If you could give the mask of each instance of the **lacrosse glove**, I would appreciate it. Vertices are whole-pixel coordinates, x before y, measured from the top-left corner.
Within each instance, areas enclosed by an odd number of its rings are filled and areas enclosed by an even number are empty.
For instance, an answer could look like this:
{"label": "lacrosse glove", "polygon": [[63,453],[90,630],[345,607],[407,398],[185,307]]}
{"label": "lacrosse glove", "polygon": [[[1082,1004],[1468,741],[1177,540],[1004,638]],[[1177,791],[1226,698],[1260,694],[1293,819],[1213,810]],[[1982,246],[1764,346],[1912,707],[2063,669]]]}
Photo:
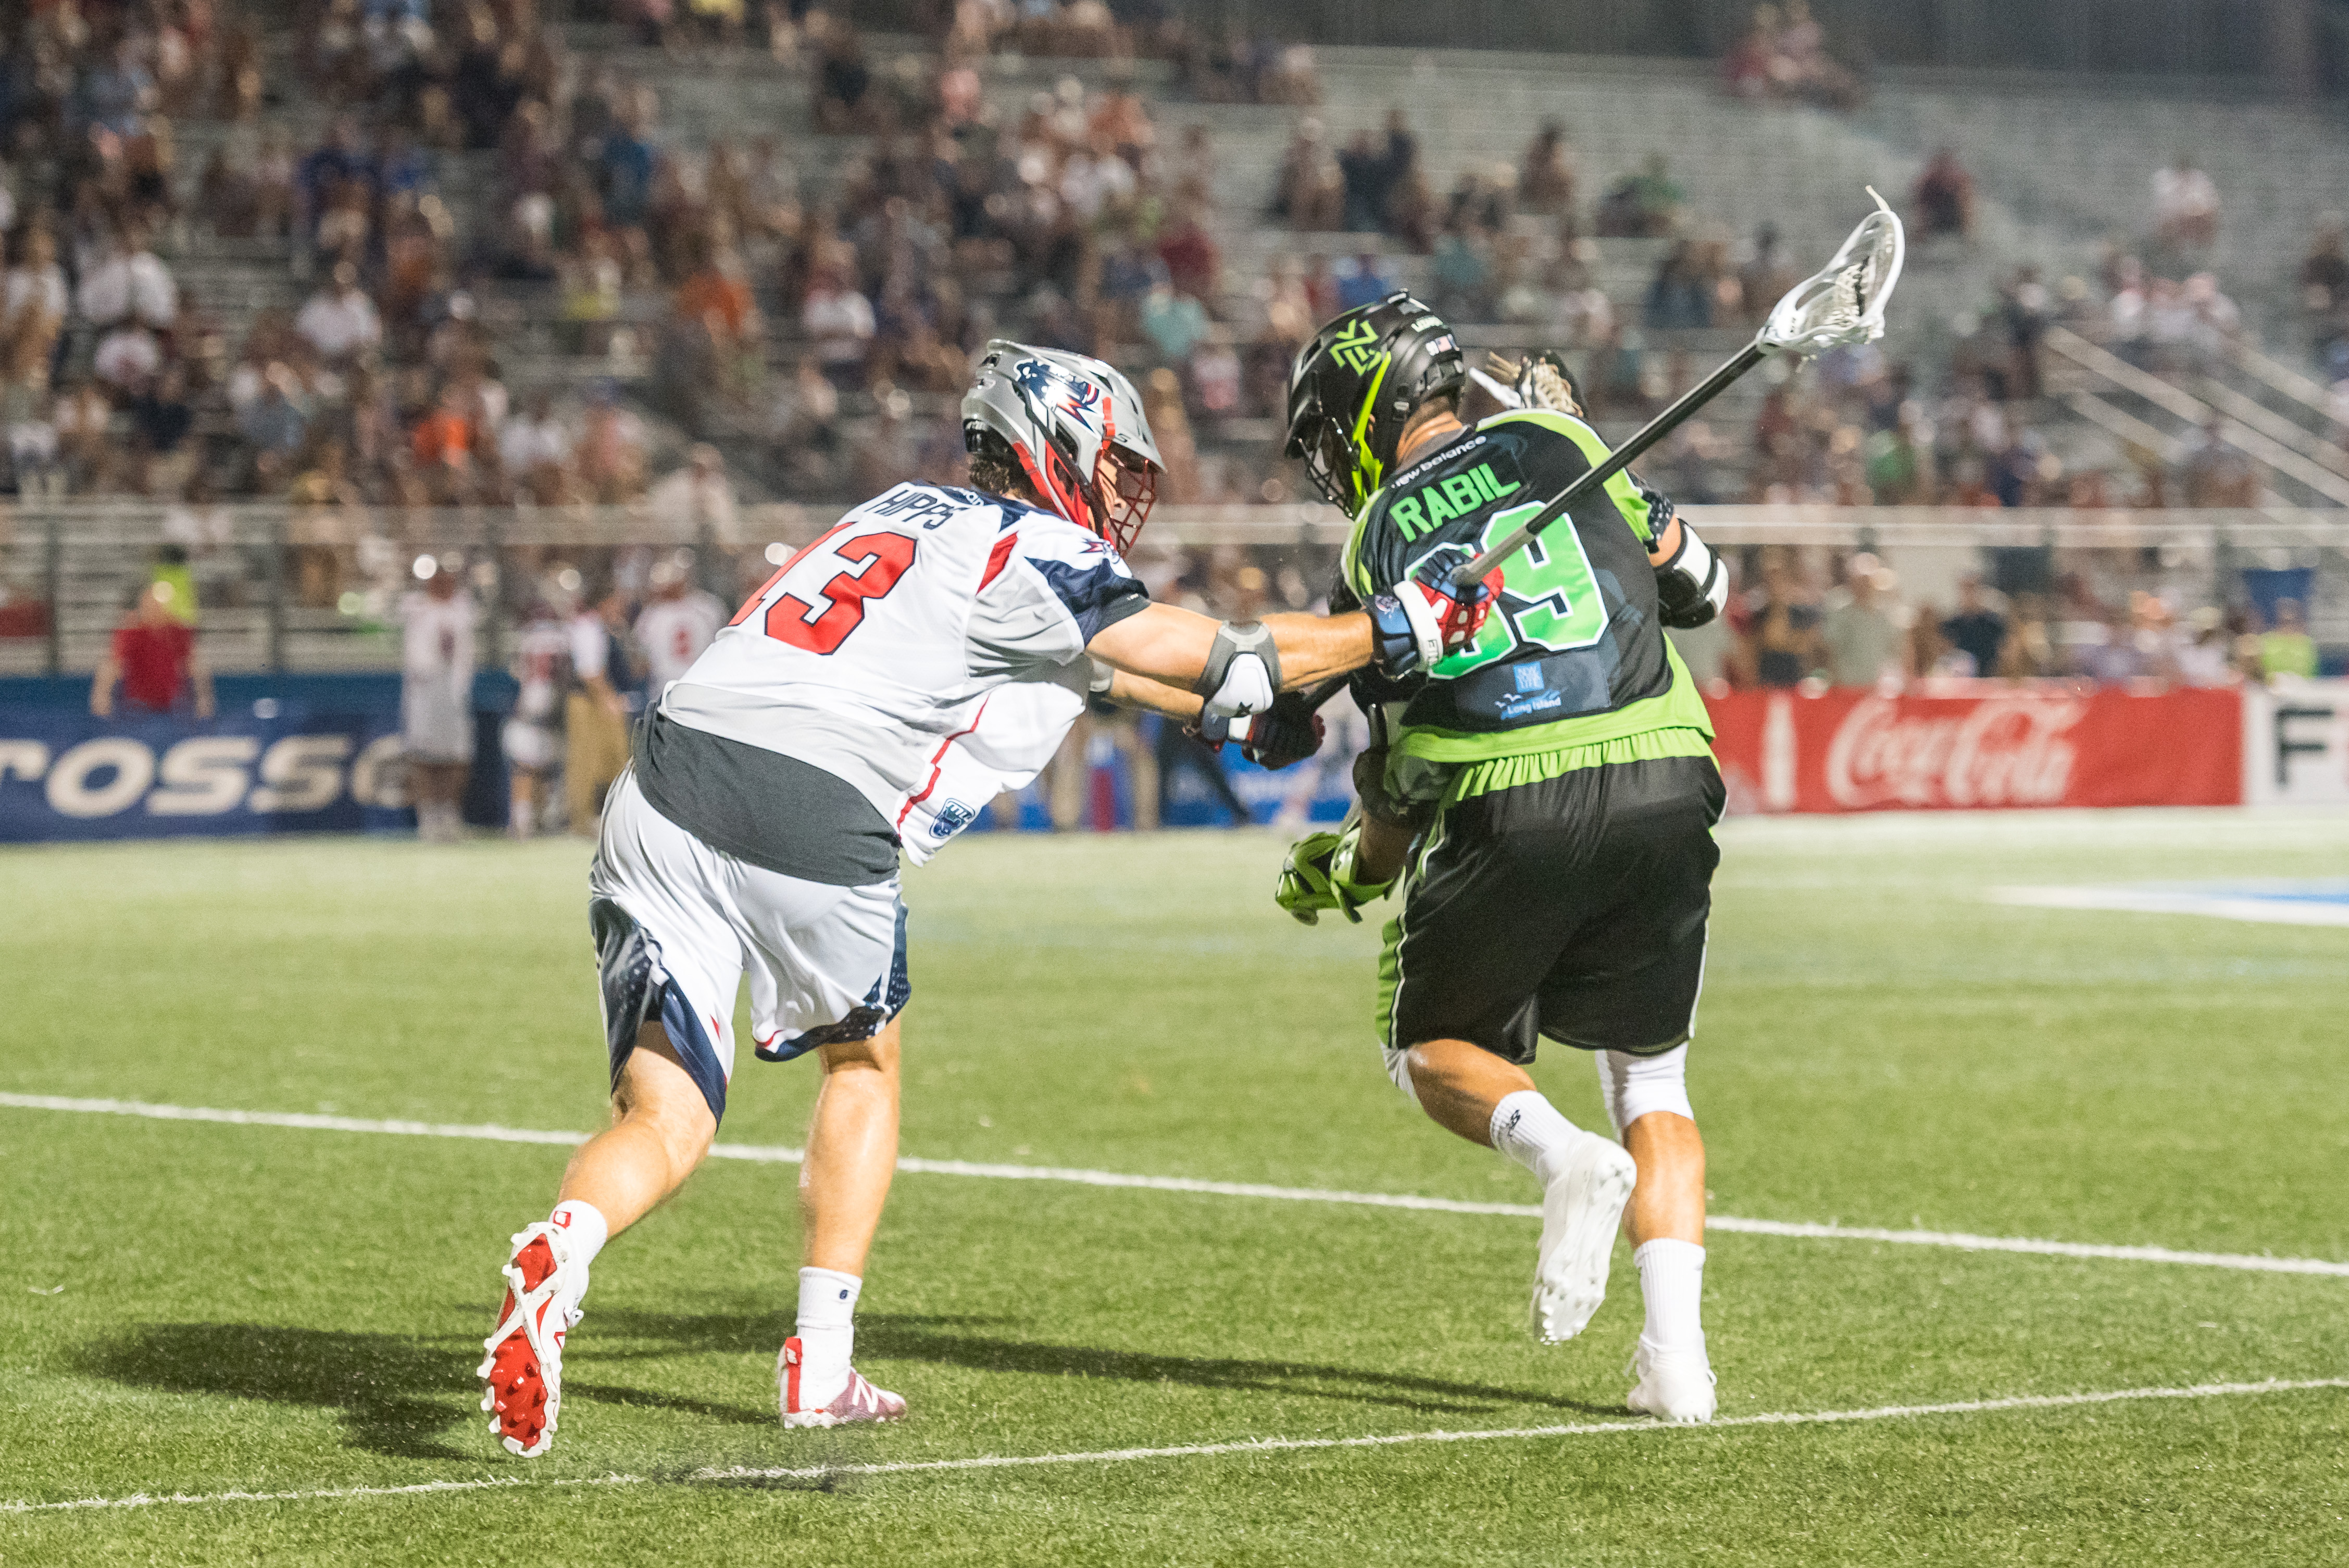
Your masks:
{"label": "lacrosse glove", "polygon": [[1350,814],[1338,830],[1309,833],[1293,843],[1278,875],[1275,901],[1302,923],[1316,924],[1321,910],[1337,909],[1351,923],[1360,923],[1359,906],[1386,895],[1393,880],[1372,883],[1354,881],[1355,861],[1360,849],[1361,820]]}

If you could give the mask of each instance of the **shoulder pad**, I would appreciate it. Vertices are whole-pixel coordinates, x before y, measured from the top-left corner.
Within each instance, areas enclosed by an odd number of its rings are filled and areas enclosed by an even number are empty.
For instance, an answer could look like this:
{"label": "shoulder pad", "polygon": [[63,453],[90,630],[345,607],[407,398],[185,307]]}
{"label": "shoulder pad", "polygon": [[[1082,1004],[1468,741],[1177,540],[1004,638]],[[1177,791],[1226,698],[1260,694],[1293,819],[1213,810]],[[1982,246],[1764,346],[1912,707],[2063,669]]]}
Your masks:
{"label": "shoulder pad", "polygon": [[1486,429],[1504,425],[1528,426],[1576,439],[1579,445],[1585,436],[1604,441],[1592,426],[1580,418],[1561,411],[1539,408],[1504,410],[1481,421],[1476,428]]}

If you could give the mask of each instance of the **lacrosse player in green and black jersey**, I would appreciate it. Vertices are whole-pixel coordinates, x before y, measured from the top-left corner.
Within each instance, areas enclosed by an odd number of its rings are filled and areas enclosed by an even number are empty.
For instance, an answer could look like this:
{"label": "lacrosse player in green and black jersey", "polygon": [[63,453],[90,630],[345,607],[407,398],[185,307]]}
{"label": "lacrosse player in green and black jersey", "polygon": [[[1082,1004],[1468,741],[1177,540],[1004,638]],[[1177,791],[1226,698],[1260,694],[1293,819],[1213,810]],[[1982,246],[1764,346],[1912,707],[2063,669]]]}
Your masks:
{"label": "lacrosse player in green and black jersey", "polygon": [[[1544,1222],[1532,1300],[1535,1331],[1552,1342],[1580,1333],[1603,1298],[1611,1247],[1626,1206],[1647,1308],[1630,1407],[1676,1421],[1708,1420],[1716,1405],[1701,1318],[1705,1158],[1683,1078],[1702,975],[1723,784],[1711,755],[1708,712],[1662,628],[1703,624],[1726,600],[1725,571],[1663,500],[1625,473],[1617,476],[1498,569],[1498,602],[1475,640],[1408,682],[1356,681],[1356,696],[1373,716],[1374,744],[1356,768],[1358,804],[1340,830],[1300,840],[1283,870],[1278,899],[1302,920],[1332,907],[1348,914],[1402,880],[1402,910],[1386,927],[1376,1017],[1390,1075],[1443,1127],[1516,1158],[1544,1184]],[[1290,381],[1288,450],[1354,522],[1331,608],[1367,602],[1436,558],[1454,568],[1510,531],[1608,454],[1554,360],[1471,375],[1444,322],[1405,293],[1330,321],[1299,355]],[[1571,1125],[1526,1074],[1541,1038],[1594,1053],[1609,1112],[1622,1144]]]}

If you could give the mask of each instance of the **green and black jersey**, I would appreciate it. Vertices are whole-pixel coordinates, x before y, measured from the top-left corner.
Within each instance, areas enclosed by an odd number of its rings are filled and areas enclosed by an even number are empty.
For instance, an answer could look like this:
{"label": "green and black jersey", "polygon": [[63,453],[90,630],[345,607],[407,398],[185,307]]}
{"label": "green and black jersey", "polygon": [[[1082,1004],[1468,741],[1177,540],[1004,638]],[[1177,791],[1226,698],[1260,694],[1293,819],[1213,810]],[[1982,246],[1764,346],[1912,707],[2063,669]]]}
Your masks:
{"label": "green and black jersey", "polygon": [[[1506,564],[1500,601],[1475,641],[1432,667],[1430,680],[1402,710],[1392,741],[1398,753],[1433,763],[1472,763],[1598,745],[1669,729],[1713,732],[1692,678],[1663,634],[1649,550],[1651,495],[1627,474],[1619,474]],[[1609,452],[1601,437],[1580,419],[1550,411],[1517,411],[1492,417],[1393,476],[1360,513],[1341,562],[1346,587],[1362,598],[1389,590],[1433,550],[1450,543],[1480,551],[1515,529]]]}

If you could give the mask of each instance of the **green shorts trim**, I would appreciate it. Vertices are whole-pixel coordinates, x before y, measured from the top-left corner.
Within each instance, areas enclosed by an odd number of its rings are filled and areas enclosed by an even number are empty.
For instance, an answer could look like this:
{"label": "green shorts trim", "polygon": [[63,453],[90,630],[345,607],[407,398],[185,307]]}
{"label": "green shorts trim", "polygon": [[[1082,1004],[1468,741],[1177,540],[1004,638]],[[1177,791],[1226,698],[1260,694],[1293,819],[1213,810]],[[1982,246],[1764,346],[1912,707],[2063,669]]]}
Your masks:
{"label": "green shorts trim", "polygon": [[1458,768],[1447,797],[1448,803],[1467,800],[1490,792],[1537,783],[1581,769],[1622,763],[1682,757],[1712,757],[1709,737],[1700,729],[1674,727],[1650,730],[1589,744],[1492,759]]}
{"label": "green shorts trim", "polygon": [[1374,1029],[1383,1047],[1395,1050],[1394,1014],[1402,981],[1401,947],[1405,933],[1411,888],[1417,879],[1419,867],[1442,846],[1448,835],[1449,821],[1446,813],[1440,810],[1416,853],[1398,880],[1402,892],[1402,910],[1383,925],[1378,963]]}

